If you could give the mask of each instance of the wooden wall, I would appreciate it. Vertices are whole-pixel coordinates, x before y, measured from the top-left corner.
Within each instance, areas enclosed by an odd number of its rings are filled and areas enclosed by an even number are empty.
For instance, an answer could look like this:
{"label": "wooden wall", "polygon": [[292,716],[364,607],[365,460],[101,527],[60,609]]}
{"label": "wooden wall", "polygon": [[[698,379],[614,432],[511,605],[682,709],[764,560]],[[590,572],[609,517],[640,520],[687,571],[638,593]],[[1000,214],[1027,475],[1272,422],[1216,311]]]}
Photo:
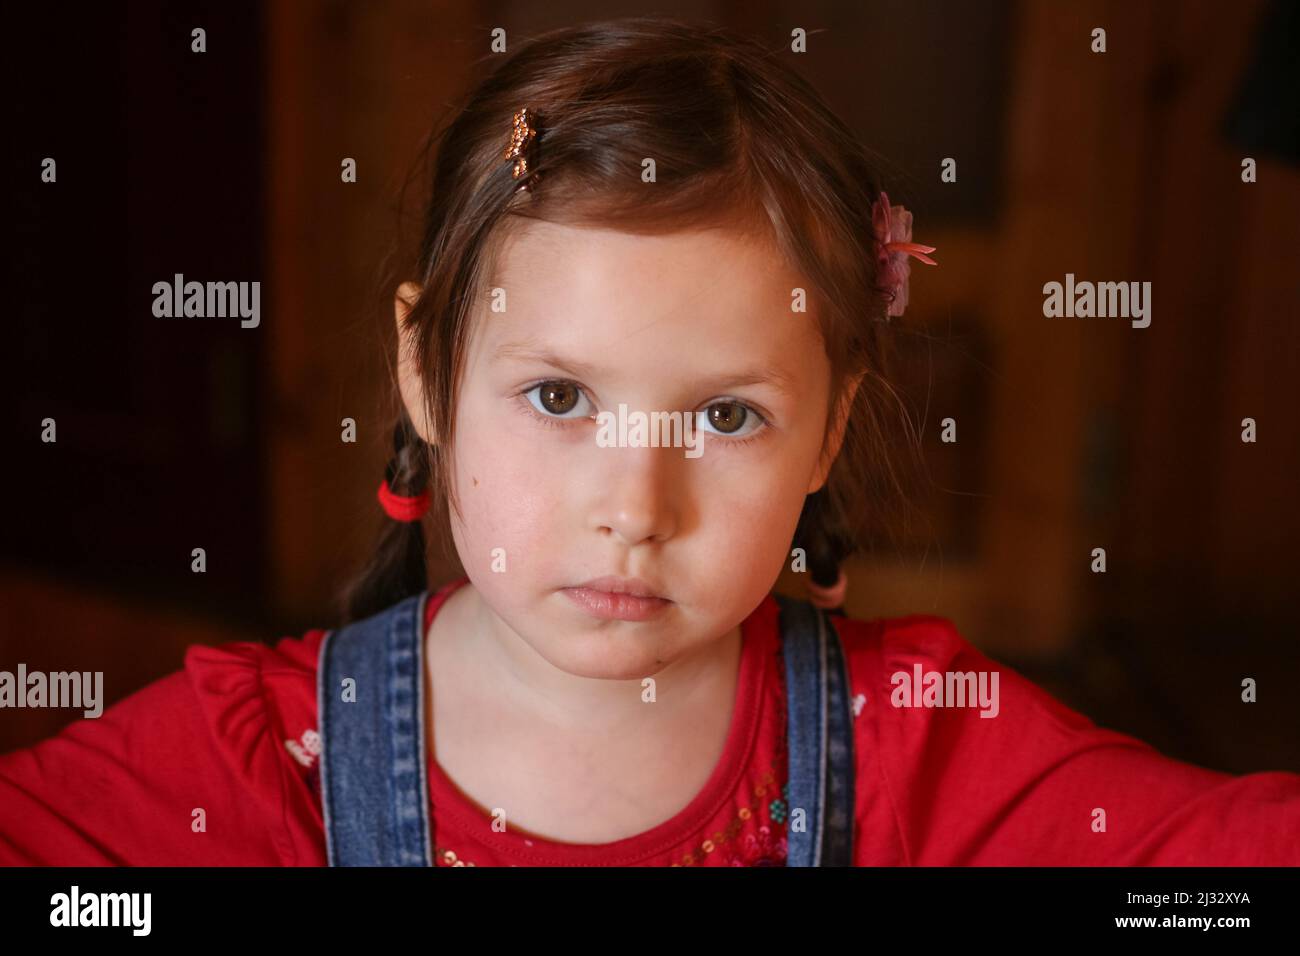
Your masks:
{"label": "wooden wall", "polygon": [[[1248,60],[1263,2],[1026,2],[957,8],[903,2],[860,4],[759,2],[673,5],[662,10],[707,15],[776,37],[804,25],[813,39],[806,72],[859,132],[896,164],[897,194],[917,215],[917,238],[937,246],[940,268],[915,267],[908,321],[917,334],[905,386],[924,416],[925,451],[938,485],[925,505],[931,518],[900,553],[883,552],[852,565],[849,611],[860,618],[920,612],[948,615],[973,643],[1026,669],[1088,712],[1181,753],[1232,767],[1298,761],[1295,706],[1253,716],[1254,751],[1226,731],[1223,703],[1239,673],[1300,678],[1290,616],[1300,524],[1292,493],[1300,463],[1297,409],[1296,250],[1300,248],[1300,172],[1261,155],[1258,184],[1240,183],[1241,152],[1219,130]],[[505,25],[515,36],[574,19],[639,12],[634,4],[354,3],[331,1],[260,6],[262,98],[264,220],[247,224],[265,242],[263,318],[255,411],[263,471],[250,527],[230,526],[260,576],[247,590],[249,609],[276,626],[263,639],[329,623],[341,578],[364,557],[381,516],[373,495],[387,454],[392,411],[383,348],[392,346],[391,287],[382,281],[395,223],[394,200],[428,130],[477,73],[492,26]],[[1044,318],[1042,285],[1071,272],[1082,279],[1153,282],[1152,327],[1133,330],[1125,320]],[[84,632],[72,580],[31,614],[41,586],[25,573],[8,576],[5,657],[39,648],[39,635],[18,641],[16,629],[40,626],[45,635]],[[230,636],[207,629],[206,614],[141,629],[133,652],[166,665],[186,643]],[[939,184],[938,161],[949,154],[959,159],[959,183]],[[1239,421],[1249,415],[1259,420],[1259,443],[1242,445]],[[939,444],[939,419],[957,418],[959,443]],[[1089,551],[1107,548],[1108,574],[1089,573]],[[1105,26],[1109,52],[1090,53],[1089,32]],[[340,441],[342,418],[357,420],[358,444]],[[357,159],[358,183],[339,181],[344,157]],[[130,628],[113,627],[110,643],[125,654]],[[802,581],[787,573],[778,587],[799,594]],[[1217,708],[1178,705],[1213,696]]]}
{"label": "wooden wall", "polygon": [[[339,583],[367,552],[382,515],[374,495],[390,450],[392,415],[384,350],[392,347],[392,288],[380,286],[396,223],[396,198],[429,129],[465,84],[473,60],[481,56],[473,4],[400,2],[384,4],[328,3],[266,5],[267,89],[271,141],[268,155],[270,259],[267,272],[276,278],[272,304],[277,316],[268,354],[268,399],[273,411],[267,491],[277,504],[271,516],[271,559],[279,614],[287,620],[328,619]],[[341,163],[346,156],[357,160],[358,182],[341,183]],[[341,420],[349,416],[357,421],[358,442],[343,444]],[[402,228],[418,230],[418,216]]]}

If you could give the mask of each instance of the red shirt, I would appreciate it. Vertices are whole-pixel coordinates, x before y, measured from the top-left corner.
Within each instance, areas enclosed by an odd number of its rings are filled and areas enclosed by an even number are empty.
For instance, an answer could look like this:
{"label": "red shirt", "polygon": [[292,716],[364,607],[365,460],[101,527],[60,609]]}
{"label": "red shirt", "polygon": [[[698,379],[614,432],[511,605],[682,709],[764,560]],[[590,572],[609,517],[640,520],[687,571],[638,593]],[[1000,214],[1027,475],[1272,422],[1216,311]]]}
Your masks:
{"label": "red shirt", "polygon": [[[845,648],[855,712],[856,794],[855,859],[856,865],[1300,865],[1300,775],[1280,771],[1233,776],[1168,759],[1134,738],[1097,727],[1012,671],[983,656],[942,617],[917,615],[870,621],[833,618]],[[37,746],[0,756],[0,863],[51,865],[325,865],[326,857],[318,784],[315,679],[321,629],[268,646],[250,642],[189,648],[183,669],[144,688],[92,719],[81,719]],[[563,844],[515,829],[495,833],[490,812],[458,790],[433,759],[429,777],[437,865],[781,865],[785,858],[785,699],[776,600],[769,594],[742,625],[743,645],[735,706],[724,752],[704,788],[674,817],[638,835],[600,845]],[[916,673],[999,672],[997,717],[982,718],[978,707],[903,706],[893,675]],[[451,590],[467,581],[464,577],[430,596],[425,627]]]}

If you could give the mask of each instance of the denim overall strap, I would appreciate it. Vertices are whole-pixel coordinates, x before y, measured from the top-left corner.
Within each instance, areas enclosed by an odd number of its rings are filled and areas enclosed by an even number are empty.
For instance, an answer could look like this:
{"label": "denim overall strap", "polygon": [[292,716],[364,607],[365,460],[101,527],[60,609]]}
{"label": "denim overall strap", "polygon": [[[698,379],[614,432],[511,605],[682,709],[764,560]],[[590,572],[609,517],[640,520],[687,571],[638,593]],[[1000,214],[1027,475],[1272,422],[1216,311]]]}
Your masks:
{"label": "denim overall strap", "polygon": [[[428,591],[408,598],[375,615],[326,634],[319,651],[317,697],[322,751],[320,755],[320,785],[328,861],[331,866],[432,866],[424,719],[424,648],[422,624]],[[343,681],[352,678],[355,700],[344,700]]]}
{"label": "denim overall strap", "polygon": [[851,866],[855,800],[853,730],[845,660],[839,637],[827,614],[809,602],[775,594],[779,604],[788,711],[789,799],[790,815],[802,807],[807,828],[800,832],[788,831],[788,866]]}

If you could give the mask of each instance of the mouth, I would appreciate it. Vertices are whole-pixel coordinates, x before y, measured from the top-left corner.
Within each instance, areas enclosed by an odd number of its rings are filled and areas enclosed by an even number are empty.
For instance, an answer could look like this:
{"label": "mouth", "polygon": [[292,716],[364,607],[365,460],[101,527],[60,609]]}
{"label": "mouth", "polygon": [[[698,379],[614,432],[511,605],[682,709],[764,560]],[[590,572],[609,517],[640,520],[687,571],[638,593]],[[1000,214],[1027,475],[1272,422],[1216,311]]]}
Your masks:
{"label": "mouth", "polygon": [[635,621],[648,620],[665,611],[673,602],[657,594],[655,588],[642,580],[633,578],[601,577],[580,585],[561,589],[565,595],[579,607],[596,617],[603,619]]}

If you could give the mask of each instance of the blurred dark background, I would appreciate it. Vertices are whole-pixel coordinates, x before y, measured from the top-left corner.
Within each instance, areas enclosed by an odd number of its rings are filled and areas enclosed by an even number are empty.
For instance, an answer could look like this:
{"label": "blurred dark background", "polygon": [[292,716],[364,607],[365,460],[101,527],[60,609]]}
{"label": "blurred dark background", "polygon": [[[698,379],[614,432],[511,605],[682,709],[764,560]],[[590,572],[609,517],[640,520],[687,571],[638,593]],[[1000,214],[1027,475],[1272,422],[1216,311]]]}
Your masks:
{"label": "blurred dark background", "polygon": [[[0,563],[0,669],[104,670],[108,704],[178,667],[189,644],[280,637],[334,624],[335,593],[371,543],[390,421],[382,350],[390,345],[392,292],[380,275],[394,235],[399,192],[428,130],[481,72],[493,27],[506,28],[510,44],[563,23],[650,12],[712,18],[786,48],[795,26],[810,34],[797,66],[871,147],[888,158],[887,191],[916,214],[916,239],[937,246],[941,268],[914,267],[911,304],[899,338],[901,387],[915,410],[933,483],[901,539],[850,566],[849,613],[862,618],[929,612],[951,618],[968,639],[1100,723],[1136,735],[1178,758],[1230,771],[1300,768],[1300,652],[1297,647],[1300,438],[1300,135],[1296,102],[1300,4],[1262,2],[774,2],[449,2],[153,3],[120,6],[44,5],[9,12],[5,34],[12,190],[8,287],[13,290],[4,423],[6,515]],[[1135,330],[1126,319],[1044,319],[1042,286],[1070,272],[1083,281],[1152,281],[1152,326]],[[180,272],[190,281],[261,281],[261,326],[244,330],[237,319],[155,319],[151,286]],[[72,720],[72,710],[0,710],[0,751],[35,742]],[[1259,703],[1240,704],[1242,678],[1259,681]],[[44,157],[57,160],[58,185],[39,182]],[[342,158],[357,159],[358,183],[340,182]],[[344,416],[358,421],[358,443],[339,441]],[[1106,548],[1108,572],[1090,573],[1092,548]],[[1258,442],[1240,441],[1242,418],[1258,421]],[[957,419],[958,442],[939,442],[945,417]],[[206,30],[207,53],[190,53],[193,28]],[[58,443],[40,441],[44,418],[57,420]],[[946,157],[958,161],[957,183],[938,179]],[[1241,182],[1243,158],[1257,160],[1258,182]],[[194,547],[207,550],[206,574],[190,571]],[[1107,30],[1107,53],[1090,52],[1095,27]],[[802,581],[788,573],[777,587],[798,595]]]}

